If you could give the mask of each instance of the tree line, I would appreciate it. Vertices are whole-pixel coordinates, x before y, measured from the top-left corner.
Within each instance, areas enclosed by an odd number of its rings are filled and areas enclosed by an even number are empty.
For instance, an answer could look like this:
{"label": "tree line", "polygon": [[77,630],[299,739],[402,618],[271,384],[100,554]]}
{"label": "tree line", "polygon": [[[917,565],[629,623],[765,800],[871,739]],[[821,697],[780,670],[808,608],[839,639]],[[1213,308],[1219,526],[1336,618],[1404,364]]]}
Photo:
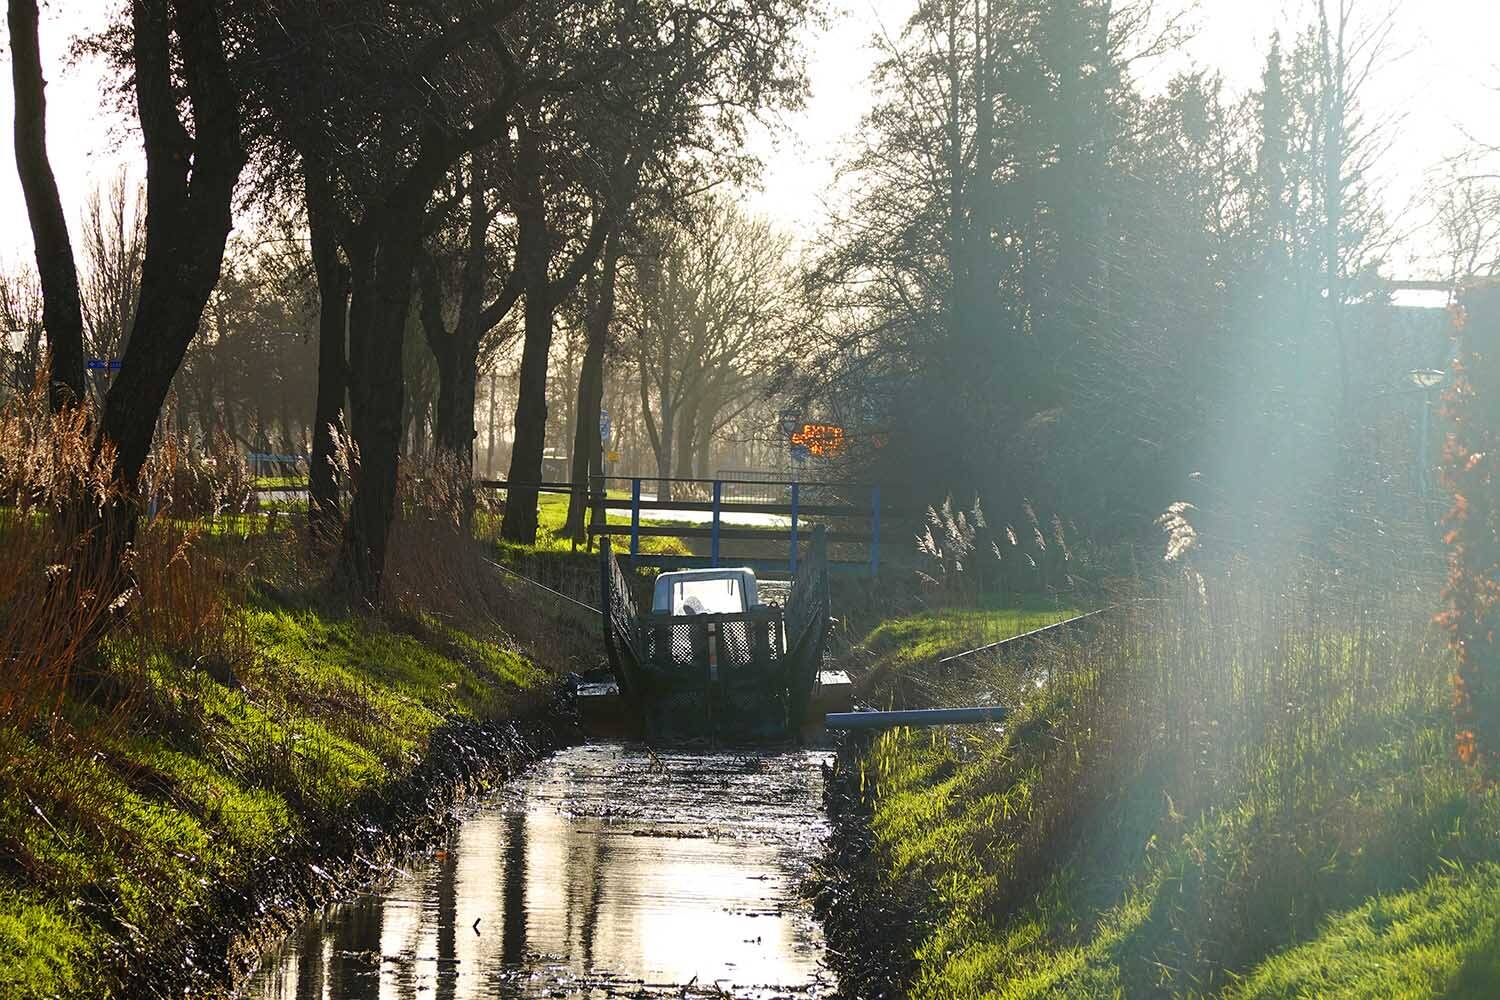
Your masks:
{"label": "tree line", "polygon": [[[44,140],[47,115],[35,0],[14,0],[8,9],[17,105],[16,154],[34,239],[38,285],[50,404],[60,413],[98,393],[95,445],[111,476],[134,488],[172,392],[188,421],[251,419],[258,429],[311,430],[311,524],[336,544],[335,578],[365,600],[378,594],[396,496],[397,466],[410,423],[406,397],[413,333],[427,346],[433,375],[432,442],[459,469],[472,469],[481,359],[512,331],[519,356],[508,480],[522,484],[540,481],[548,418],[547,386],[560,314],[572,313],[585,341],[579,370],[576,462],[597,464],[603,355],[621,296],[637,316],[647,273],[683,285],[671,247],[698,213],[717,211],[702,193],[751,169],[741,141],[748,118],[799,101],[803,83],[793,35],[811,10],[804,0],[629,0],[608,4],[482,0],[440,5],[392,5],[364,0],[228,0],[212,3],[135,0],[82,41],[117,68],[118,99],[136,113],[147,162],[143,211],[100,214],[120,262],[75,254]],[[245,333],[273,339],[301,326],[315,330],[273,375],[285,400],[313,395],[310,419],[277,412],[274,393],[224,391],[239,347],[261,360],[278,349]],[[251,251],[238,261],[230,238],[237,198],[292,215],[305,232],[305,258]],[[664,456],[678,426],[693,449],[737,389],[721,374],[699,393],[668,391],[667,403],[709,395],[688,421],[663,411]],[[99,513],[97,557],[118,560],[129,543],[136,514],[120,503]],[[537,531],[536,493],[519,486],[508,496],[503,534],[529,542]],[[345,434],[358,454],[346,511],[330,459]],[[121,364],[102,391],[89,384],[87,358],[117,352]],[[703,350],[740,351],[723,327],[700,324],[693,335]],[[224,411],[237,398],[256,400],[254,417]],[[712,312],[707,298],[673,308]],[[270,309],[254,323],[229,321]]]}
{"label": "tree line", "polygon": [[[1363,105],[1370,81],[1393,53],[1391,8],[1342,0],[1310,2],[1303,25],[1264,42],[1260,82],[1246,94],[1233,95],[1213,68],[1193,67],[1148,92],[1136,79],[1141,68],[1181,43],[1184,24],[1147,0],[939,0],[922,4],[902,30],[877,38],[876,101],[842,175],[848,201],[828,224],[808,280],[824,321],[821,377],[803,386],[849,424],[878,430],[855,440],[852,462],[881,482],[941,483],[960,494],[982,493],[1001,511],[1025,498],[1076,517],[1101,539],[1137,537],[1168,504],[1184,499],[1224,513],[1250,536],[1277,523],[1309,533],[1321,506],[1377,519],[1391,513],[1371,507],[1397,475],[1380,422],[1410,397],[1393,394],[1411,367],[1446,367],[1445,316],[1429,317],[1419,350],[1399,340],[1387,283],[1397,232],[1373,186],[1380,158],[1397,138],[1389,119]],[[1493,213],[1484,216],[1485,186],[1442,187],[1450,244],[1474,247],[1457,270],[1473,273],[1494,257]]]}
{"label": "tree line", "polygon": [[[36,278],[13,277],[0,290],[0,319],[21,334],[19,374],[47,369],[53,407],[96,399],[100,453],[127,484],[160,433],[223,431],[252,450],[311,452],[311,525],[335,550],[336,578],[367,599],[378,591],[403,455],[511,481],[502,532],[515,541],[536,538],[538,483],[563,455],[574,484],[605,471],[597,418],[607,408],[632,471],[687,478],[712,475],[717,454],[781,465],[777,417],[783,407],[843,425],[848,445],[828,473],[881,482],[920,505],[949,492],[1068,513],[1093,537],[1127,538],[1179,499],[1214,508],[1247,532],[1274,519],[1306,536],[1329,507],[1374,523],[1392,516],[1393,444],[1410,415],[1390,403],[1391,366],[1443,339],[1398,330],[1385,281],[1396,233],[1370,180],[1393,135],[1361,102],[1390,45],[1391,16],[1350,0],[1315,1],[1302,27],[1266,41],[1260,85],[1236,96],[1212,69],[1194,68],[1147,92],[1137,71],[1181,42],[1181,23],[1146,0],[941,0],[920,5],[901,31],[876,37],[875,101],[840,172],[843,198],[801,262],[784,236],[717,193],[754,173],[742,147],[748,120],[802,99],[797,28],[818,13],[807,0],[633,0],[610,4],[481,0],[413,10],[360,0],[241,0],[194,6],[138,0],[82,41],[117,68],[117,99],[134,109],[148,157],[144,192],[113,184],[87,209],[76,254],[47,161],[35,3],[11,3],[18,155],[37,251]],[[1455,276],[1494,266],[1494,184],[1477,165],[1458,162],[1432,198]],[[359,456],[350,483],[335,478],[338,441]],[[123,362],[109,377],[86,374],[85,360],[110,355]],[[257,219],[248,231],[230,235],[236,206]],[[570,504],[569,531],[583,530],[582,493]],[[130,517],[121,512],[107,533],[128,543]]]}

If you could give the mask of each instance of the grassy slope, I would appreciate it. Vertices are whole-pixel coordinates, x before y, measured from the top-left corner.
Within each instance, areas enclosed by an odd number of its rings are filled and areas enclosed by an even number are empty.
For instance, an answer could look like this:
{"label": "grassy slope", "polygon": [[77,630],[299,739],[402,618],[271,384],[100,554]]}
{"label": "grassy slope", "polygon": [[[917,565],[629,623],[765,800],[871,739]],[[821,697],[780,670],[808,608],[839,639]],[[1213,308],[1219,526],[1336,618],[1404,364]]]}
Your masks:
{"label": "grassy slope", "polygon": [[985,643],[994,642],[1046,626],[1079,614],[1076,608],[1044,598],[1027,598],[1017,602],[994,599],[974,607],[933,609],[881,622],[865,639],[864,644],[884,662],[896,667],[926,662]]}
{"label": "grassy slope", "polygon": [[[1220,649],[1277,650],[1288,684],[1252,697],[1258,681],[1276,675],[1253,655],[1185,696],[1193,672],[1204,669],[1181,639],[1195,633],[1170,620],[1137,623],[1090,650],[1058,651],[1049,666],[1061,680],[1030,695],[1004,733],[891,733],[879,740],[865,765],[877,789],[873,826],[893,891],[917,901],[930,916],[914,995],[920,998],[1001,997],[1224,996],[1238,1000],[1324,996],[1500,996],[1500,798],[1478,790],[1452,759],[1446,678],[1425,666],[1438,654],[1427,629],[1322,634],[1300,646],[1283,633],[1262,648],[1219,618]],[[1266,705],[1292,707],[1278,719]]]}
{"label": "grassy slope", "polygon": [[[481,515],[476,525],[481,537],[493,538],[501,556],[530,557],[540,556],[569,557],[578,556],[593,560],[581,547],[575,552],[571,539],[562,536],[569,500],[565,494],[541,493],[538,499],[538,530],[536,542],[529,546],[517,545],[499,538],[499,515]],[[640,539],[641,551],[686,554],[688,550],[679,539],[651,535]],[[629,514],[612,511],[607,515],[608,523],[628,525],[630,520]],[[669,522],[642,517],[641,524],[647,526],[669,525]],[[616,545],[624,545],[629,540],[615,536]]]}
{"label": "grassy slope", "polygon": [[860,644],[870,661],[859,673],[858,684],[862,695],[880,705],[901,700],[898,693],[913,669],[934,663],[937,659],[1029,632],[1077,615],[1079,611],[1073,606],[1043,597],[1027,597],[1017,600],[987,598],[970,606],[933,608],[882,621],[866,635]]}
{"label": "grassy slope", "polygon": [[[335,816],[358,796],[393,780],[415,764],[432,733],[447,721],[501,716],[542,686],[547,677],[518,653],[425,618],[392,624],[261,597],[234,614],[255,652],[252,662],[235,665],[237,688],[154,651],[111,649],[119,663],[144,664],[127,725],[103,723],[84,745],[0,732],[0,997],[43,997],[87,989],[120,937],[147,943],[169,933],[218,880],[233,879],[282,843]],[[75,709],[75,723],[89,723],[83,709]]]}

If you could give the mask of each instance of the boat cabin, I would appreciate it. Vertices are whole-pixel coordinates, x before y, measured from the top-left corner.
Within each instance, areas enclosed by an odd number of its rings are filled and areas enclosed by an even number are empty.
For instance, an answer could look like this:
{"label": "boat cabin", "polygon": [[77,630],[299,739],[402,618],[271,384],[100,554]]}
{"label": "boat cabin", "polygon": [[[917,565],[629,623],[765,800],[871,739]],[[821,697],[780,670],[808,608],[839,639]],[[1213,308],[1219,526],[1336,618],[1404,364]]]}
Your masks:
{"label": "boat cabin", "polygon": [[654,614],[677,616],[705,614],[740,614],[759,606],[756,581],[753,571],[747,568],[715,568],[661,573],[655,581],[652,610]]}

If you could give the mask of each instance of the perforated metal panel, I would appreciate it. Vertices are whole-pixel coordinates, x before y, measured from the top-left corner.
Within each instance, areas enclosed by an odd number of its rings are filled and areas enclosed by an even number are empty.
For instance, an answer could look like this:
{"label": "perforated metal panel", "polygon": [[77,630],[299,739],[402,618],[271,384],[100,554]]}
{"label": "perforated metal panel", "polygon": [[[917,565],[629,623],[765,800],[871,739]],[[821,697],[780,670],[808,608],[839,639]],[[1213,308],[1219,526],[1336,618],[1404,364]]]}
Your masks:
{"label": "perforated metal panel", "polygon": [[804,714],[822,664],[828,631],[830,608],[826,537],[823,527],[815,529],[811,556],[800,565],[789,596],[786,617],[786,645],[789,710],[793,718],[801,719]]}
{"label": "perforated metal panel", "polygon": [[782,618],[779,609],[769,607],[744,614],[683,617],[649,615],[642,621],[640,646],[642,663],[654,671],[680,669],[712,662],[721,671],[753,669],[761,672],[778,670],[784,657],[781,638]]}
{"label": "perforated metal panel", "polygon": [[603,613],[603,628],[606,650],[611,668],[624,691],[630,695],[638,685],[640,656],[638,641],[638,616],[626,582],[610,546],[610,541],[606,537],[601,544],[601,582]]}

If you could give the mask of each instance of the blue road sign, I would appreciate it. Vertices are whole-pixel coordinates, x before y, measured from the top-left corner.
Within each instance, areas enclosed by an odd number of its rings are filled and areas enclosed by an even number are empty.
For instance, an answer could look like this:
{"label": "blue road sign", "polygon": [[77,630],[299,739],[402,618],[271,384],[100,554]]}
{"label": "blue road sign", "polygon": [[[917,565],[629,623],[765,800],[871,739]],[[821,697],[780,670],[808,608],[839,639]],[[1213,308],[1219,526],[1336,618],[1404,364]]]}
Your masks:
{"label": "blue road sign", "polygon": [[100,359],[89,359],[86,363],[87,370],[94,371],[104,371],[102,370],[116,371],[121,368],[121,361],[117,359],[112,359],[107,361]]}
{"label": "blue road sign", "polygon": [[609,443],[612,429],[610,416],[607,410],[601,409],[599,419],[599,427],[601,442],[605,444]]}

